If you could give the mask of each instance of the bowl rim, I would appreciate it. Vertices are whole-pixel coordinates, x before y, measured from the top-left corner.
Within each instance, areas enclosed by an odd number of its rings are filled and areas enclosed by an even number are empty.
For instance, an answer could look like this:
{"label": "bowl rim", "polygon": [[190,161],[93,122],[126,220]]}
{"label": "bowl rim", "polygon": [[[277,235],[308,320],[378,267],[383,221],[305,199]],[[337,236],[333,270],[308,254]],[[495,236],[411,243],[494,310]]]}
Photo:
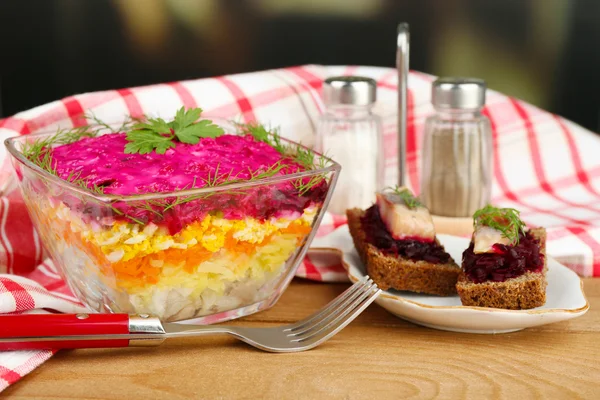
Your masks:
{"label": "bowl rim", "polygon": [[[11,156],[25,167],[31,170],[41,177],[70,191],[92,198],[97,201],[107,203],[137,201],[159,199],[177,196],[185,196],[219,192],[256,186],[261,186],[332,172],[340,173],[341,165],[329,157],[295,141],[282,137],[282,141],[294,146],[311,151],[318,157],[327,160],[329,165],[325,167],[288,174],[258,179],[254,181],[248,181],[211,187],[197,188],[156,193],[147,193],[131,195],[99,194],[81,187],[52,174],[30,161],[15,145],[18,142],[44,137],[56,134],[62,128],[58,126],[53,130],[45,130],[40,132],[10,137],[4,140],[4,144]],[[227,133],[232,130],[233,125],[230,121],[220,118],[207,116],[206,118],[221,126],[227,134],[238,135],[237,133]],[[99,124],[82,125],[91,128],[101,128],[107,126]],[[107,124],[117,126],[122,124],[124,120]]]}

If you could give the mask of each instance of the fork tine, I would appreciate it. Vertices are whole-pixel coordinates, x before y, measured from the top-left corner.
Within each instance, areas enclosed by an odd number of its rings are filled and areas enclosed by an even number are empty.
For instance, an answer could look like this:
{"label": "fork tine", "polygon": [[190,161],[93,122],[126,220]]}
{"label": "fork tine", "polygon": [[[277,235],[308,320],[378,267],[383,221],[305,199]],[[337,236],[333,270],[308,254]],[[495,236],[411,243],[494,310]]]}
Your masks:
{"label": "fork tine", "polygon": [[352,295],[347,297],[343,302],[338,304],[336,307],[332,307],[328,313],[323,315],[319,320],[315,319],[309,324],[304,324],[302,328],[296,329],[288,333],[291,336],[305,336],[309,331],[313,331],[319,327],[327,324],[329,320],[336,317],[342,311],[349,307],[351,307],[354,302],[366,293],[372,288],[377,286],[375,284],[370,278],[366,285],[361,287],[360,290],[355,291]]}
{"label": "fork tine", "polygon": [[347,289],[337,297],[329,303],[322,309],[303,320],[300,321],[290,326],[283,331],[290,331],[300,329],[308,324],[310,324],[314,321],[320,319],[325,315],[342,303],[348,298],[365,286],[367,285],[370,280],[369,276],[365,276]]}
{"label": "fork tine", "polygon": [[322,332],[326,335],[331,331],[337,332],[344,327],[358,315],[370,304],[374,301],[381,291],[374,283],[370,288],[357,299],[352,302],[348,307],[339,309],[338,312],[332,314],[331,317],[308,330],[304,331],[302,336],[299,336],[291,341],[302,342],[307,341],[315,337]]}
{"label": "fork tine", "polygon": [[341,306],[345,306],[350,301],[357,297],[360,293],[364,292],[365,288],[372,284],[372,280],[367,276],[366,276],[353,285],[332,301],[320,311],[284,330],[285,331],[295,332],[314,325],[325,318],[334,311]]}
{"label": "fork tine", "polygon": [[308,350],[318,346],[328,340],[339,332],[343,329],[367,308],[378,296],[381,291],[380,289],[377,289],[358,307],[349,315],[344,319],[338,322],[337,325],[331,326],[329,330],[328,330],[318,337],[313,336],[312,338],[304,339],[297,343],[304,343],[303,350]]}

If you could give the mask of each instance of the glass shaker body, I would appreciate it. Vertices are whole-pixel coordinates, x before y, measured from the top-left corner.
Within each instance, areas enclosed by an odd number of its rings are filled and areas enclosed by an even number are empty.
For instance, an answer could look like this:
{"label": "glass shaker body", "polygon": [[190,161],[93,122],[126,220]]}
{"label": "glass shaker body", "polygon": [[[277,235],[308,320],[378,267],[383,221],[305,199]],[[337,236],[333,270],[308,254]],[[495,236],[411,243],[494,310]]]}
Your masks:
{"label": "glass shaker body", "polygon": [[319,121],[316,138],[316,149],[332,158],[343,166],[336,187],[329,204],[328,211],[337,214],[344,214],[347,209],[355,207],[368,208],[375,201],[375,191],[382,188],[384,181],[384,159],[382,129],[379,117],[372,113],[372,105],[330,105]]}
{"label": "glass shaker body", "polygon": [[489,119],[481,113],[481,108],[472,110],[456,109],[436,109],[437,113],[426,120],[422,150],[421,189],[421,198],[432,214],[449,217],[471,217],[476,210],[483,207],[490,202],[492,182],[493,152],[491,125]]}

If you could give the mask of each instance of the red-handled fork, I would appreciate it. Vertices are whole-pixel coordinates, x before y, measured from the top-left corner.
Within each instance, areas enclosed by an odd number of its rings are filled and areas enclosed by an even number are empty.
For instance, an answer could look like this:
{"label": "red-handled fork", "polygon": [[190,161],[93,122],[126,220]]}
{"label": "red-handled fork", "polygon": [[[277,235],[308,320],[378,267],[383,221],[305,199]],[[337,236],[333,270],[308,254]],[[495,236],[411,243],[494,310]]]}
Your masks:
{"label": "red-handled fork", "polygon": [[294,324],[281,327],[263,328],[237,327],[217,325],[188,325],[173,323],[162,323],[158,318],[147,315],[105,314],[44,314],[0,316],[0,350],[60,349],[71,348],[97,348],[159,345],[167,338],[213,334],[229,334],[257,348],[272,352],[294,352],[308,350],[324,342],[341,330],[373,302],[381,291],[369,277],[365,277],[350,287],[321,311],[304,320]]}

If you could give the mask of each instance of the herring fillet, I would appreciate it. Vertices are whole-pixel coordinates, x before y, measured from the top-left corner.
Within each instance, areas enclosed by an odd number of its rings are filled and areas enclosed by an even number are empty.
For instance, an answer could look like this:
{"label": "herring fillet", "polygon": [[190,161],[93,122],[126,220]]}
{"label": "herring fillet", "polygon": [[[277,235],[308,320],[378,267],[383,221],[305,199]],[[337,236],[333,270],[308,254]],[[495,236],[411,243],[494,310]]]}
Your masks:
{"label": "herring fillet", "polygon": [[482,225],[477,227],[473,235],[474,248],[473,252],[477,254],[486,253],[495,253],[494,244],[512,245],[513,244],[511,240],[503,236],[502,232],[496,229],[486,226]]}
{"label": "herring fillet", "polygon": [[376,195],[378,208],[380,212],[381,218],[394,239],[398,240],[411,237],[431,241],[435,240],[435,230],[432,218],[427,208],[420,206],[414,208],[410,208],[404,203],[400,197],[392,193],[384,193],[378,192]]}

